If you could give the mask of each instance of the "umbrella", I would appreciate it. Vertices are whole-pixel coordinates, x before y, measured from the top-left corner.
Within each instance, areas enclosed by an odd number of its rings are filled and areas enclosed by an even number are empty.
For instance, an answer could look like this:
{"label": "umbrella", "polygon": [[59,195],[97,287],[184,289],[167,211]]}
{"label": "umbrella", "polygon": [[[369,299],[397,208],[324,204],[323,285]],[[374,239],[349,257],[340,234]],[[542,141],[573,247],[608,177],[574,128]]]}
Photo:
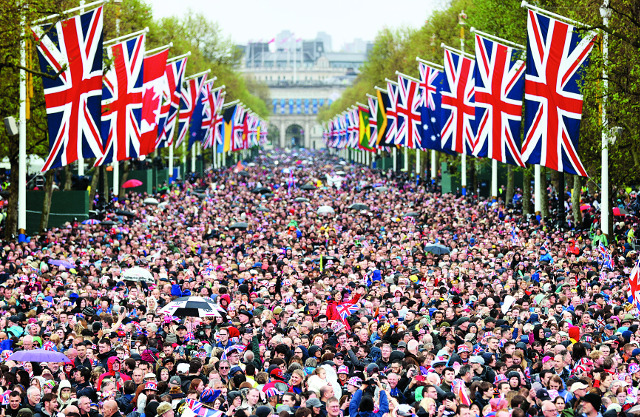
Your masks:
{"label": "umbrella", "polygon": [[116,224],[116,222],[109,220],[104,220],[106,221],[102,221],[101,224],[102,225],[108,226],[112,226]]}
{"label": "umbrella", "polygon": [[382,187],[376,187],[374,190],[378,192],[383,192],[388,190],[389,188],[385,186],[380,186]]}
{"label": "umbrella", "polygon": [[182,297],[170,302],[162,308],[158,310],[158,315],[165,315],[181,317],[221,317],[224,313],[224,309],[215,303],[212,299],[198,296],[190,296],[186,297]]}
{"label": "umbrella", "polygon": [[366,204],[358,203],[353,203],[349,208],[356,210],[368,210],[368,206]]}
{"label": "umbrella", "polygon": [[122,188],[134,188],[143,185],[142,181],[135,179],[129,179],[131,180],[127,180],[122,186]]}
{"label": "umbrella", "polygon": [[96,219],[87,219],[82,222],[82,224],[87,224],[91,225],[100,224],[100,221]]}
{"label": "umbrella", "polygon": [[415,212],[407,212],[402,214],[402,217],[418,217],[419,215],[419,213]]}
{"label": "umbrella", "polygon": [[450,252],[450,248],[440,244],[427,244],[429,245],[425,245],[424,250],[431,253],[438,255],[449,254]]}
{"label": "umbrella", "polygon": [[231,229],[247,229],[248,227],[248,223],[244,222],[237,222],[232,224],[228,227]]}
{"label": "umbrella", "polygon": [[245,177],[249,177],[250,175],[249,173],[245,171],[241,171],[239,174],[239,176]]}
{"label": "umbrella", "polygon": [[346,172],[345,172],[341,170],[340,171],[336,171],[335,174],[338,175],[346,175]]}
{"label": "umbrella", "polygon": [[582,211],[591,209],[591,205],[589,204],[584,204],[580,206],[580,210]]}
{"label": "umbrella", "polygon": [[300,187],[300,188],[304,190],[313,190],[317,189],[317,187],[311,184],[306,184]]}
{"label": "umbrella", "polygon": [[51,265],[57,266],[61,266],[69,269],[77,267],[76,266],[76,265],[66,260],[54,259],[52,259],[47,262]]}
{"label": "umbrella", "polygon": [[335,212],[335,211],[332,207],[325,205],[324,206],[320,206],[317,211],[317,214],[321,215],[326,214],[334,214]]}
{"label": "umbrella", "polygon": [[150,271],[141,267],[136,266],[126,270],[122,273],[121,278],[122,280],[143,282],[154,283],[156,282],[152,275]]}
{"label": "umbrella", "polygon": [[371,185],[365,185],[365,186],[361,188],[364,190],[370,190],[374,187]]}
{"label": "umbrella", "polygon": [[147,198],[142,202],[146,205],[158,205],[159,203],[160,202],[156,199],[152,197],[148,197],[150,198]]}
{"label": "umbrella", "polygon": [[255,210],[262,212],[269,212],[271,211],[267,208],[263,207],[259,207]]}
{"label": "umbrella", "polygon": [[262,195],[264,196],[262,197],[266,198],[270,198],[274,197],[274,194],[272,193],[267,193]]}
{"label": "umbrella", "polygon": [[59,352],[42,349],[35,349],[31,350],[24,350],[12,353],[7,360],[11,360],[21,362],[40,362],[38,363],[47,362],[57,363],[62,362],[71,362],[71,360],[65,355]]}
{"label": "umbrella", "polygon": [[296,202],[308,202],[311,201],[307,198],[302,197],[298,197],[293,200]]}
{"label": "umbrella", "polygon": [[136,215],[135,213],[131,211],[121,210],[116,210],[115,213],[116,215],[130,217],[135,217]]}
{"label": "umbrella", "polygon": [[271,190],[269,188],[265,187],[259,187],[251,190],[252,193],[259,194],[266,194],[271,192]]}
{"label": "umbrella", "polygon": [[614,216],[624,216],[630,213],[627,210],[623,208],[615,207],[612,209]]}

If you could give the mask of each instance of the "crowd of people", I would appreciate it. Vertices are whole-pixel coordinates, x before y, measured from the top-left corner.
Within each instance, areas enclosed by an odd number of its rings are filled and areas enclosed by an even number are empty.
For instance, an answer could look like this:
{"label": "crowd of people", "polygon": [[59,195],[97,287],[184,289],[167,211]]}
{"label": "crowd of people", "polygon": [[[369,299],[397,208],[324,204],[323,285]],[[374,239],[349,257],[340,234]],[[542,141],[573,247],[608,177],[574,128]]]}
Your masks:
{"label": "crowd of people", "polygon": [[[432,186],[343,161],[324,152],[301,151],[261,154],[252,162],[212,171],[192,180],[180,182],[154,196],[160,204],[143,204],[147,195],[127,195],[102,224],[69,224],[34,237],[27,243],[5,242],[0,253],[0,380],[3,416],[18,417],[224,417],[452,417],[620,417],[639,414],[640,334],[638,312],[629,295],[629,277],[636,261],[635,241],[626,235],[609,241],[587,229],[556,230],[553,225],[493,201],[438,193]],[[186,317],[158,314],[158,310],[173,300],[188,296],[209,297],[220,307],[212,317]],[[151,272],[152,282],[124,280],[123,271],[136,266]],[[41,362],[38,349],[65,354],[63,362]],[[637,226],[622,216],[620,230]],[[17,353],[32,355],[33,361],[15,360]],[[603,246],[613,259],[603,263]]]}

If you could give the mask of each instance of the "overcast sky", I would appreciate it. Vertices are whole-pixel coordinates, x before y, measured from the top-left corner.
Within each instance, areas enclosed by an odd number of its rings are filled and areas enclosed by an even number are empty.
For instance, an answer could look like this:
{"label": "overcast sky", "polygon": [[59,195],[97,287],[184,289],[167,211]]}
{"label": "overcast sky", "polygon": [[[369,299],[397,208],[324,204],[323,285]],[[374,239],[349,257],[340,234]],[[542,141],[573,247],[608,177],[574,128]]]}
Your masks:
{"label": "overcast sky", "polygon": [[210,19],[218,22],[225,35],[231,38],[236,44],[245,44],[249,41],[270,40],[283,30],[289,30],[302,39],[313,39],[319,31],[323,31],[331,35],[334,50],[339,50],[342,45],[358,38],[365,40],[373,40],[378,30],[386,26],[393,28],[407,26],[416,28],[421,27],[433,10],[442,6],[445,0],[398,0],[394,1],[372,0],[296,0],[237,0],[233,1],[179,0],[150,0],[155,18],[183,15],[188,9],[205,14]]}

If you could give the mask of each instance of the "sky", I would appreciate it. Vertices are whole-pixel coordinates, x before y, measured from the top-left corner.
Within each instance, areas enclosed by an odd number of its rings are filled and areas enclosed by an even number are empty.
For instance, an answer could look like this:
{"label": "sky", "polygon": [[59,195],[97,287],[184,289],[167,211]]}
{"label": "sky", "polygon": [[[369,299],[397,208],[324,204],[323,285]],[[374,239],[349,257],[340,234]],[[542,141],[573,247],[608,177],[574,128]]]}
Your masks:
{"label": "sky", "polygon": [[220,25],[224,35],[237,44],[245,44],[250,41],[268,41],[284,30],[289,30],[302,39],[314,39],[317,33],[323,31],[332,36],[333,50],[339,50],[341,46],[358,38],[368,41],[373,41],[377,32],[385,26],[391,28],[409,27],[418,28],[422,26],[433,10],[442,6],[445,0],[397,0],[392,2],[380,0],[296,0],[237,0],[233,1],[209,0],[150,0],[155,18],[184,15],[188,9],[203,14]]}

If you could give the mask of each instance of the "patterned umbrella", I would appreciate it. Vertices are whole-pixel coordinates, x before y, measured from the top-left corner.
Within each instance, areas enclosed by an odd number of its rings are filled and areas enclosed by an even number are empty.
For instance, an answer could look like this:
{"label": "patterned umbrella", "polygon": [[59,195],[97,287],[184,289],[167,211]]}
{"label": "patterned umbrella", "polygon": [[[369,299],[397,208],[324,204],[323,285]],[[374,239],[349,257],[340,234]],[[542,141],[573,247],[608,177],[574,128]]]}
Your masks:
{"label": "patterned umbrella", "polygon": [[159,315],[165,315],[181,317],[219,317],[226,312],[224,309],[215,303],[212,299],[198,296],[188,296],[186,297],[180,297],[161,308],[158,312]]}

